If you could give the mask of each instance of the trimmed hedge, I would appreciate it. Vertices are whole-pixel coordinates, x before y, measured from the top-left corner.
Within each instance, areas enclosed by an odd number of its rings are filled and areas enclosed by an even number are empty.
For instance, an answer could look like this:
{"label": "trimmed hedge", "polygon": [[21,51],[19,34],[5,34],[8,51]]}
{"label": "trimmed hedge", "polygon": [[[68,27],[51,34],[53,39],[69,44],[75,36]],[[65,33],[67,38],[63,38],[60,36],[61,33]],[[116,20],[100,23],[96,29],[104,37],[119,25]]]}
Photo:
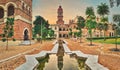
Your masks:
{"label": "trimmed hedge", "polygon": [[[104,37],[93,37],[92,40],[104,39]],[[105,39],[114,39],[116,37],[105,37]],[[90,40],[92,38],[87,38],[85,39]],[[120,38],[119,36],[118,38]]]}

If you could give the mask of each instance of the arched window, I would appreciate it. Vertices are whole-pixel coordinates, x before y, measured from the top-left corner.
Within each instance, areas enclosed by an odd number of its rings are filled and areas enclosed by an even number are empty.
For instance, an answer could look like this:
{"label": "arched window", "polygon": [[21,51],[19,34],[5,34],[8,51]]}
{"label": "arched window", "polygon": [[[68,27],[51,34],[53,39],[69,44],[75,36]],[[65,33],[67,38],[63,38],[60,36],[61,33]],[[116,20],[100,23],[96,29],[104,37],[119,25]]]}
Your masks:
{"label": "arched window", "polygon": [[4,9],[2,8],[0,8],[0,19],[4,17]]}
{"label": "arched window", "polygon": [[62,31],[61,27],[60,29],[59,27],[59,31]]}
{"label": "arched window", "polygon": [[14,6],[13,5],[9,5],[8,8],[8,16],[10,16],[14,15]]}

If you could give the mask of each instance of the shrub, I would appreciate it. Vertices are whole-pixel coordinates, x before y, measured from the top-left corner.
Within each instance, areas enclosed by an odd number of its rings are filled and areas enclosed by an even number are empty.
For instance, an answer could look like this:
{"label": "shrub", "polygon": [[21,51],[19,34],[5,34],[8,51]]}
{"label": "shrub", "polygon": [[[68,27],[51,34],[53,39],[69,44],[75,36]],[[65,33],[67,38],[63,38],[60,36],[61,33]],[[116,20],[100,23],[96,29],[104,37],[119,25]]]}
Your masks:
{"label": "shrub", "polygon": [[[92,40],[104,39],[104,37],[94,37],[93,36]],[[116,37],[105,37],[107,39],[114,39]],[[90,40],[92,38],[87,38],[87,40]],[[120,38],[119,36],[118,38]]]}
{"label": "shrub", "polygon": [[13,37],[13,41],[16,41],[15,37],[14,39]]}
{"label": "shrub", "polygon": [[5,42],[6,40],[6,38],[2,38],[2,41]]}

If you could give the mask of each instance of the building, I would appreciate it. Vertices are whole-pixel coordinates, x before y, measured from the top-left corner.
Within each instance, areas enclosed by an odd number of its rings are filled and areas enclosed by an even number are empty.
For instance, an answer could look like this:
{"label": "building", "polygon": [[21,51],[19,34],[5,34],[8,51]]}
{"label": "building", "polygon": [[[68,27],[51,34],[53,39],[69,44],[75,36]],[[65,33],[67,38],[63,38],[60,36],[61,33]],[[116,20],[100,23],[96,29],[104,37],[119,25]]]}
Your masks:
{"label": "building", "polygon": [[[75,32],[78,32],[77,27],[77,20],[78,16],[77,15],[74,19],[70,20],[68,24],[65,24],[63,19],[64,15],[63,17],[63,11],[62,6],[59,6],[58,10],[57,8],[57,15],[58,13],[56,24],[51,24],[50,27],[51,28],[55,31],[55,37],[58,38],[69,38],[70,37],[69,34],[71,28],[73,33],[72,36],[72,37],[76,37],[74,35]],[[104,36],[104,32],[103,29],[100,33],[100,30],[96,29],[91,31],[93,32],[92,33],[93,37],[103,37]],[[113,37],[114,36],[114,32],[112,28],[112,24],[108,24],[108,28],[109,27],[105,34],[107,36]],[[89,37],[89,34],[87,28],[84,28],[82,29],[83,35],[81,36],[85,37]],[[97,18],[96,21],[99,22],[99,18]]]}
{"label": "building", "polygon": [[14,35],[13,37],[18,40],[18,39],[21,40],[27,40],[32,38],[32,0],[0,0],[0,34],[4,33],[3,32],[3,29],[5,25],[6,19],[9,18],[13,18],[15,19],[14,24]]}

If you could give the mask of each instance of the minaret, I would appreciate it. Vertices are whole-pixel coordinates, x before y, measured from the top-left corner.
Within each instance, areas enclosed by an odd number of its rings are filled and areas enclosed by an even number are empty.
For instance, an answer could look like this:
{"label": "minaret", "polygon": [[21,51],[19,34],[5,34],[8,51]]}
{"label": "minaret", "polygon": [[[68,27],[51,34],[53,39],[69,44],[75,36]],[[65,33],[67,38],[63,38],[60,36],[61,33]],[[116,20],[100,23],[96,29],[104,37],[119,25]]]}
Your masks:
{"label": "minaret", "polygon": [[63,17],[63,10],[61,6],[60,5],[57,11],[57,15],[58,13],[57,19],[58,19],[56,23],[59,24],[64,24]]}

